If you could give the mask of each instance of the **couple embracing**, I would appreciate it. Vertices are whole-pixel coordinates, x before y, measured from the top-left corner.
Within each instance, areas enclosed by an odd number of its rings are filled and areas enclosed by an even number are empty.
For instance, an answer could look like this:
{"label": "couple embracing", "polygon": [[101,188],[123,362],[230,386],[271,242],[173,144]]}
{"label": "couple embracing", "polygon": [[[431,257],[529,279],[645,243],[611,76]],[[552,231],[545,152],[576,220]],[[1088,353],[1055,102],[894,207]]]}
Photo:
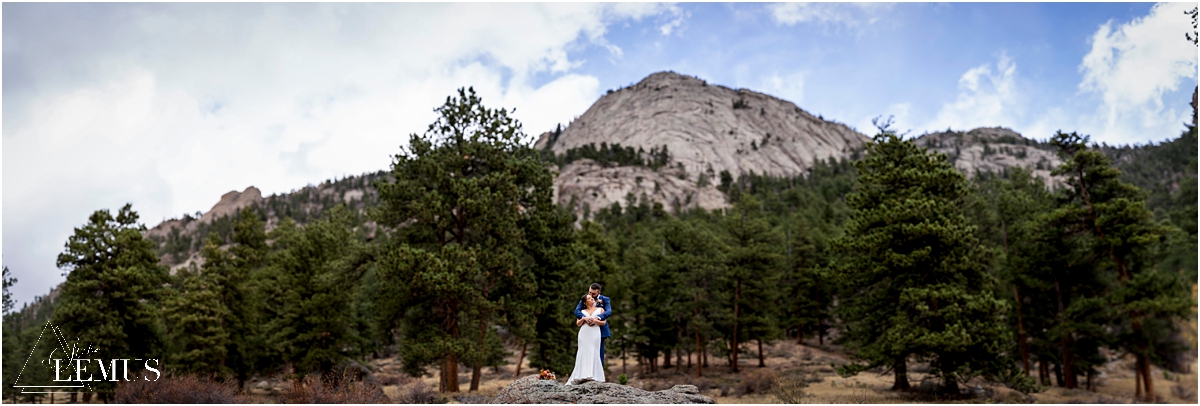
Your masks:
{"label": "couple embracing", "polygon": [[601,284],[593,283],[590,287],[589,292],[583,296],[575,309],[574,314],[577,319],[576,324],[580,329],[578,335],[578,347],[574,369],[568,378],[568,385],[576,383],[582,379],[591,379],[604,383],[605,340],[612,336],[607,322],[613,311],[609,298],[600,294]]}

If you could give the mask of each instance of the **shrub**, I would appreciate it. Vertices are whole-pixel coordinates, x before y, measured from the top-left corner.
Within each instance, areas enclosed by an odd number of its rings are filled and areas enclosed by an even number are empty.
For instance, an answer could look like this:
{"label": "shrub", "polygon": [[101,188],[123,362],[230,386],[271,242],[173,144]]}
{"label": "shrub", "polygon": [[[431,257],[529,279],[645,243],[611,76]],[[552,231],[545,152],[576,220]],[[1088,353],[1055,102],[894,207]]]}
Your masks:
{"label": "shrub", "polygon": [[396,402],[403,404],[428,404],[437,403],[437,394],[422,381],[416,379],[415,381],[400,388]]}
{"label": "shrub", "polygon": [[298,381],[293,381],[292,385],[280,394],[279,399],[280,403],[389,403],[389,400],[378,386],[371,384],[333,377],[319,378],[313,374]]}
{"label": "shrub", "polygon": [[412,377],[406,374],[378,373],[374,375],[379,384],[384,386],[391,385],[404,385],[412,381]]}
{"label": "shrub", "polygon": [[627,375],[625,374],[621,374],[618,376],[618,380],[619,384],[623,385],[627,385],[629,380]]}
{"label": "shrub", "polygon": [[191,375],[167,376],[155,381],[136,380],[119,383],[115,389],[114,398],[115,403],[166,403],[177,404],[246,403],[244,399],[236,395],[237,389],[232,385],[201,378]]}
{"label": "shrub", "polygon": [[1195,388],[1191,388],[1182,384],[1175,384],[1172,388],[1172,394],[1177,397],[1183,400],[1188,401],[1196,401],[1196,392]]}
{"label": "shrub", "polygon": [[803,372],[795,372],[791,374],[777,379],[770,390],[770,393],[774,394],[776,399],[787,404],[799,404],[800,400],[804,398],[810,394],[803,390],[809,387],[809,382],[821,382],[821,377],[814,372],[807,374]]}
{"label": "shrub", "polygon": [[743,376],[741,381],[735,390],[738,396],[751,393],[767,393],[774,384],[777,377],[774,371],[770,369],[757,369]]}

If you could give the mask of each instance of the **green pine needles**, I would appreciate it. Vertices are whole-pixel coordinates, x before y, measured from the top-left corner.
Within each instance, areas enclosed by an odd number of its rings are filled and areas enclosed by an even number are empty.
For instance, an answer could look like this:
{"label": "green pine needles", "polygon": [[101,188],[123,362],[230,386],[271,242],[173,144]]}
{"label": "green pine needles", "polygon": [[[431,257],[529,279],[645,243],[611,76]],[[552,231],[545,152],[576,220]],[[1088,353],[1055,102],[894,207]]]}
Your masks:
{"label": "green pine needles", "polygon": [[1005,343],[1013,341],[1001,317],[1008,306],[993,295],[992,288],[997,283],[984,264],[990,254],[975,237],[974,228],[961,213],[961,202],[969,191],[965,177],[948,163],[944,155],[929,152],[885,129],[868,145],[866,157],[857,163],[860,183],[846,201],[853,211],[844,236],[834,241],[834,246],[845,254],[836,266],[844,300],[836,309],[839,316],[846,324],[842,339],[860,363],[842,366],[838,372],[848,375],[879,366],[891,368],[896,376],[894,389],[908,389],[907,368],[908,360],[928,361],[948,392],[957,393],[957,384],[980,374],[993,373],[1003,366]]}

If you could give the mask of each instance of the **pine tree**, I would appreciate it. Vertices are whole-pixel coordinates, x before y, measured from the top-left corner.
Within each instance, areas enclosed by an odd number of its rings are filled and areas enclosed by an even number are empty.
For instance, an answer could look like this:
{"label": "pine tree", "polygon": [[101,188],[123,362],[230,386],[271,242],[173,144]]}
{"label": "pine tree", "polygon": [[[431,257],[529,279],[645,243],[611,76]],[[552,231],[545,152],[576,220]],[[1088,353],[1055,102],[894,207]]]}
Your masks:
{"label": "pine tree", "polygon": [[[1172,320],[1185,318],[1192,302],[1176,273],[1155,271],[1156,251],[1168,230],[1153,221],[1153,214],[1145,206],[1144,193],[1136,187],[1119,180],[1120,173],[1103,153],[1087,147],[1088,136],[1059,131],[1051,140],[1065,162],[1052,173],[1067,176],[1069,187],[1058,209],[1047,218],[1050,223],[1067,230],[1077,238],[1080,248],[1087,253],[1094,271],[1115,274],[1117,282],[1107,296],[1120,318],[1119,346],[1136,356],[1135,374],[1138,382],[1135,392],[1140,400],[1155,401],[1153,382],[1149,367],[1155,360],[1155,338],[1163,336],[1159,332],[1171,330]],[[1064,373],[1069,386],[1073,386],[1074,372]]]}
{"label": "pine tree", "polygon": [[[666,273],[675,275],[674,282],[677,300],[692,312],[683,327],[689,341],[694,339],[694,350],[697,356],[695,364],[697,378],[702,376],[710,340],[719,333],[718,327],[722,318],[720,309],[727,300],[728,290],[721,289],[724,285],[721,277],[726,271],[725,247],[714,230],[699,221],[689,220],[669,220],[662,228],[662,253],[659,262]],[[644,284],[657,288],[657,284]]]}
{"label": "pine tree", "polygon": [[[411,372],[433,363],[440,363],[440,391],[458,392],[458,365],[463,354],[487,345],[467,329],[485,329],[503,314],[506,295],[524,296],[532,277],[528,268],[520,266],[525,238],[518,221],[529,211],[549,207],[553,174],[530,146],[522,143],[520,125],[505,109],[494,110],[484,107],[472,89],[460,89],[457,98],[448,96],[445,104],[435,110],[440,115],[424,135],[412,134],[408,148],[397,155],[391,169],[395,182],[378,184],[381,203],[373,215],[380,225],[420,229],[407,232],[424,237],[419,240],[397,241],[380,254],[380,277],[384,284],[392,284],[399,294],[391,295],[394,302],[385,306],[388,310],[405,309],[405,314],[388,313],[403,318],[401,355]],[[479,312],[466,326],[463,312],[468,310]],[[477,359],[473,369],[482,368]]]}
{"label": "pine tree", "polygon": [[1044,324],[1044,316],[1059,312],[1048,308],[1043,312],[1034,312],[1030,309],[1039,305],[1030,299],[1046,300],[1048,292],[1044,288],[1050,286],[1052,281],[1035,279],[1040,275],[1052,275],[1038,271],[1065,269],[1060,266],[1044,267],[1053,260],[1037,254],[1050,252],[1044,249],[1054,245],[1052,241],[1043,241],[1038,234],[1038,216],[1044,215],[1054,208],[1054,198],[1041,179],[1036,177],[1028,170],[1018,167],[987,179],[977,179],[977,186],[967,210],[977,227],[977,238],[993,248],[998,254],[995,273],[1002,282],[996,296],[1012,298],[1010,309],[1013,313],[1006,318],[1017,337],[1016,351],[1020,354],[1023,371],[1026,376],[1031,374],[1030,341],[1031,335],[1043,340],[1045,328],[1034,328],[1030,326]]}
{"label": "pine tree", "polygon": [[229,255],[220,249],[220,237],[215,233],[210,233],[201,251],[205,261],[202,269],[186,268],[179,270],[174,278],[176,287],[166,299],[165,310],[170,348],[170,363],[180,369],[210,377],[220,377],[231,372],[226,363],[231,336],[236,334],[227,321],[233,316],[229,309],[221,299],[221,287],[224,277],[225,269],[231,266]]}
{"label": "pine tree", "polygon": [[996,369],[1003,343],[1011,341],[1000,317],[1006,305],[993,296],[994,278],[985,271],[985,254],[959,207],[967,190],[964,176],[955,170],[942,154],[930,153],[888,131],[885,125],[867,148],[867,156],[856,164],[860,175],[858,188],[846,201],[854,211],[844,236],[834,242],[843,255],[839,268],[843,291],[838,313],[845,324],[844,342],[855,351],[854,357],[866,363],[843,366],[838,372],[848,375],[877,366],[890,366],[897,377],[893,389],[908,390],[907,360],[911,356],[931,360],[931,370],[941,378],[947,391],[957,391],[957,383]]}
{"label": "pine tree", "polygon": [[[677,295],[671,294],[677,290],[672,287],[673,274],[668,258],[670,247],[664,249],[662,238],[654,234],[654,221],[640,224],[634,223],[631,228],[637,233],[629,241],[630,245],[623,254],[624,281],[627,287],[613,301],[626,305],[627,313],[620,315],[630,322],[624,326],[629,345],[642,360],[643,373],[652,373],[670,365],[671,350],[679,346],[680,327],[677,321],[681,309],[672,305]],[[641,210],[632,205],[630,213],[634,218]],[[665,356],[663,363],[658,363],[661,356]]]}
{"label": "pine tree", "polygon": [[262,271],[261,296],[272,298],[265,304],[270,310],[264,321],[271,351],[278,361],[292,364],[302,376],[308,372],[331,372],[337,364],[358,354],[361,340],[348,317],[350,298],[353,288],[360,280],[370,257],[362,242],[355,238],[350,227],[351,216],[342,204],[324,213],[323,217],[300,229],[288,218],[268,235],[274,241],[268,267]]}
{"label": "pine tree", "polygon": [[14,306],[14,301],[11,294],[10,289],[17,281],[17,279],[11,276],[8,268],[4,265],[3,270],[3,307],[2,314],[5,315],[9,314],[12,310]]}
{"label": "pine tree", "polygon": [[738,372],[738,350],[745,339],[757,340],[759,345],[759,365],[763,366],[762,349],[763,340],[771,341],[777,334],[778,326],[777,288],[781,276],[779,272],[783,259],[779,252],[780,241],[761,211],[761,204],[751,195],[743,198],[723,219],[723,227],[728,239],[727,273],[726,278],[733,285],[733,327],[731,332],[732,370]]}
{"label": "pine tree", "polygon": [[241,388],[257,366],[261,351],[265,344],[261,329],[262,324],[255,306],[258,302],[253,283],[253,275],[259,272],[265,266],[269,249],[267,244],[265,227],[256,209],[247,206],[239,214],[233,225],[232,233],[230,237],[231,243],[228,252],[231,256],[229,266],[221,268],[223,275],[221,294],[222,302],[229,310],[230,316],[227,320],[230,331],[235,332],[230,338],[225,365],[231,369]]}
{"label": "pine tree", "polygon": [[[115,217],[107,210],[98,210],[91,215],[87,224],[76,229],[65,245],[65,251],[59,255],[56,264],[66,275],[58,305],[52,320],[69,337],[76,337],[83,345],[92,344],[101,351],[97,358],[114,359],[122,358],[147,359],[160,357],[162,344],[158,305],[159,296],[168,278],[167,270],[159,265],[153,242],[142,237],[145,227],[137,223],[139,215],[127,204],[120,209]],[[111,382],[98,382],[97,389],[106,397],[114,387]]]}
{"label": "pine tree", "polygon": [[[595,276],[595,269],[588,267],[587,261],[581,261],[583,247],[578,244],[571,215],[563,209],[539,211],[521,220],[526,240],[525,247],[528,257],[528,268],[536,280],[538,296],[514,302],[509,305],[508,318],[526,348],[530,365],[537,369],[548,369],[562,376],[568,375],[574,364],[574,342],[561,337],[572,337],[577,330],[574,323],[573,304],[580,298],[574,293],[585,292]],[[584,229],[593,228],[585,223]]]}

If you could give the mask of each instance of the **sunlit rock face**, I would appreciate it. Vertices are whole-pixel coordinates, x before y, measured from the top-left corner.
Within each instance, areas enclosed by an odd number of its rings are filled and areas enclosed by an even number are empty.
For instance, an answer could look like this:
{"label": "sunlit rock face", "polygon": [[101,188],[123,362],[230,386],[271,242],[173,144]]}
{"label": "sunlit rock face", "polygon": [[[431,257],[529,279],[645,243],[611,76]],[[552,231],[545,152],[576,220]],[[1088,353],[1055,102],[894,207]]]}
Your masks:
{"label": "sunlit rock face", "polygon": [[[635,85],[606,94],[558,134],[544,132],[535,145],[561,154],[573,148],[604,143],[648,151],[665,145],[670,155],[670,164],[656,171],[642,170],[608,171],[578,168],[574,166],[596,166],[594,162],[573,162],[562,168],[556,182],[559,202],[566,205],[573,197],[580,205],[585,202],[594,208],[625,201],[630,190],[638,197],[645,190],[649,199],[671,209],[677,200],[683,207],[721,208],[727,205],[713,186],[723,170],[734,176],[750,172],[780,176],[801,175],[819,160],[848,158],[870,138],[845,125],[814,116],[790,102],[750,90],[711,85],[700,79],[671,72],[654,73]],[[685,180],[690,186],[672,182],[671,178]],[[658,192],[653,192],[654,182],[645,182],[652,179],[658,182]],[[589,188],[580,184],[610,185]],[[670,190],[663,192],[663,184],[671,184]],[[639,175],[643,183],[634,182]]]}

